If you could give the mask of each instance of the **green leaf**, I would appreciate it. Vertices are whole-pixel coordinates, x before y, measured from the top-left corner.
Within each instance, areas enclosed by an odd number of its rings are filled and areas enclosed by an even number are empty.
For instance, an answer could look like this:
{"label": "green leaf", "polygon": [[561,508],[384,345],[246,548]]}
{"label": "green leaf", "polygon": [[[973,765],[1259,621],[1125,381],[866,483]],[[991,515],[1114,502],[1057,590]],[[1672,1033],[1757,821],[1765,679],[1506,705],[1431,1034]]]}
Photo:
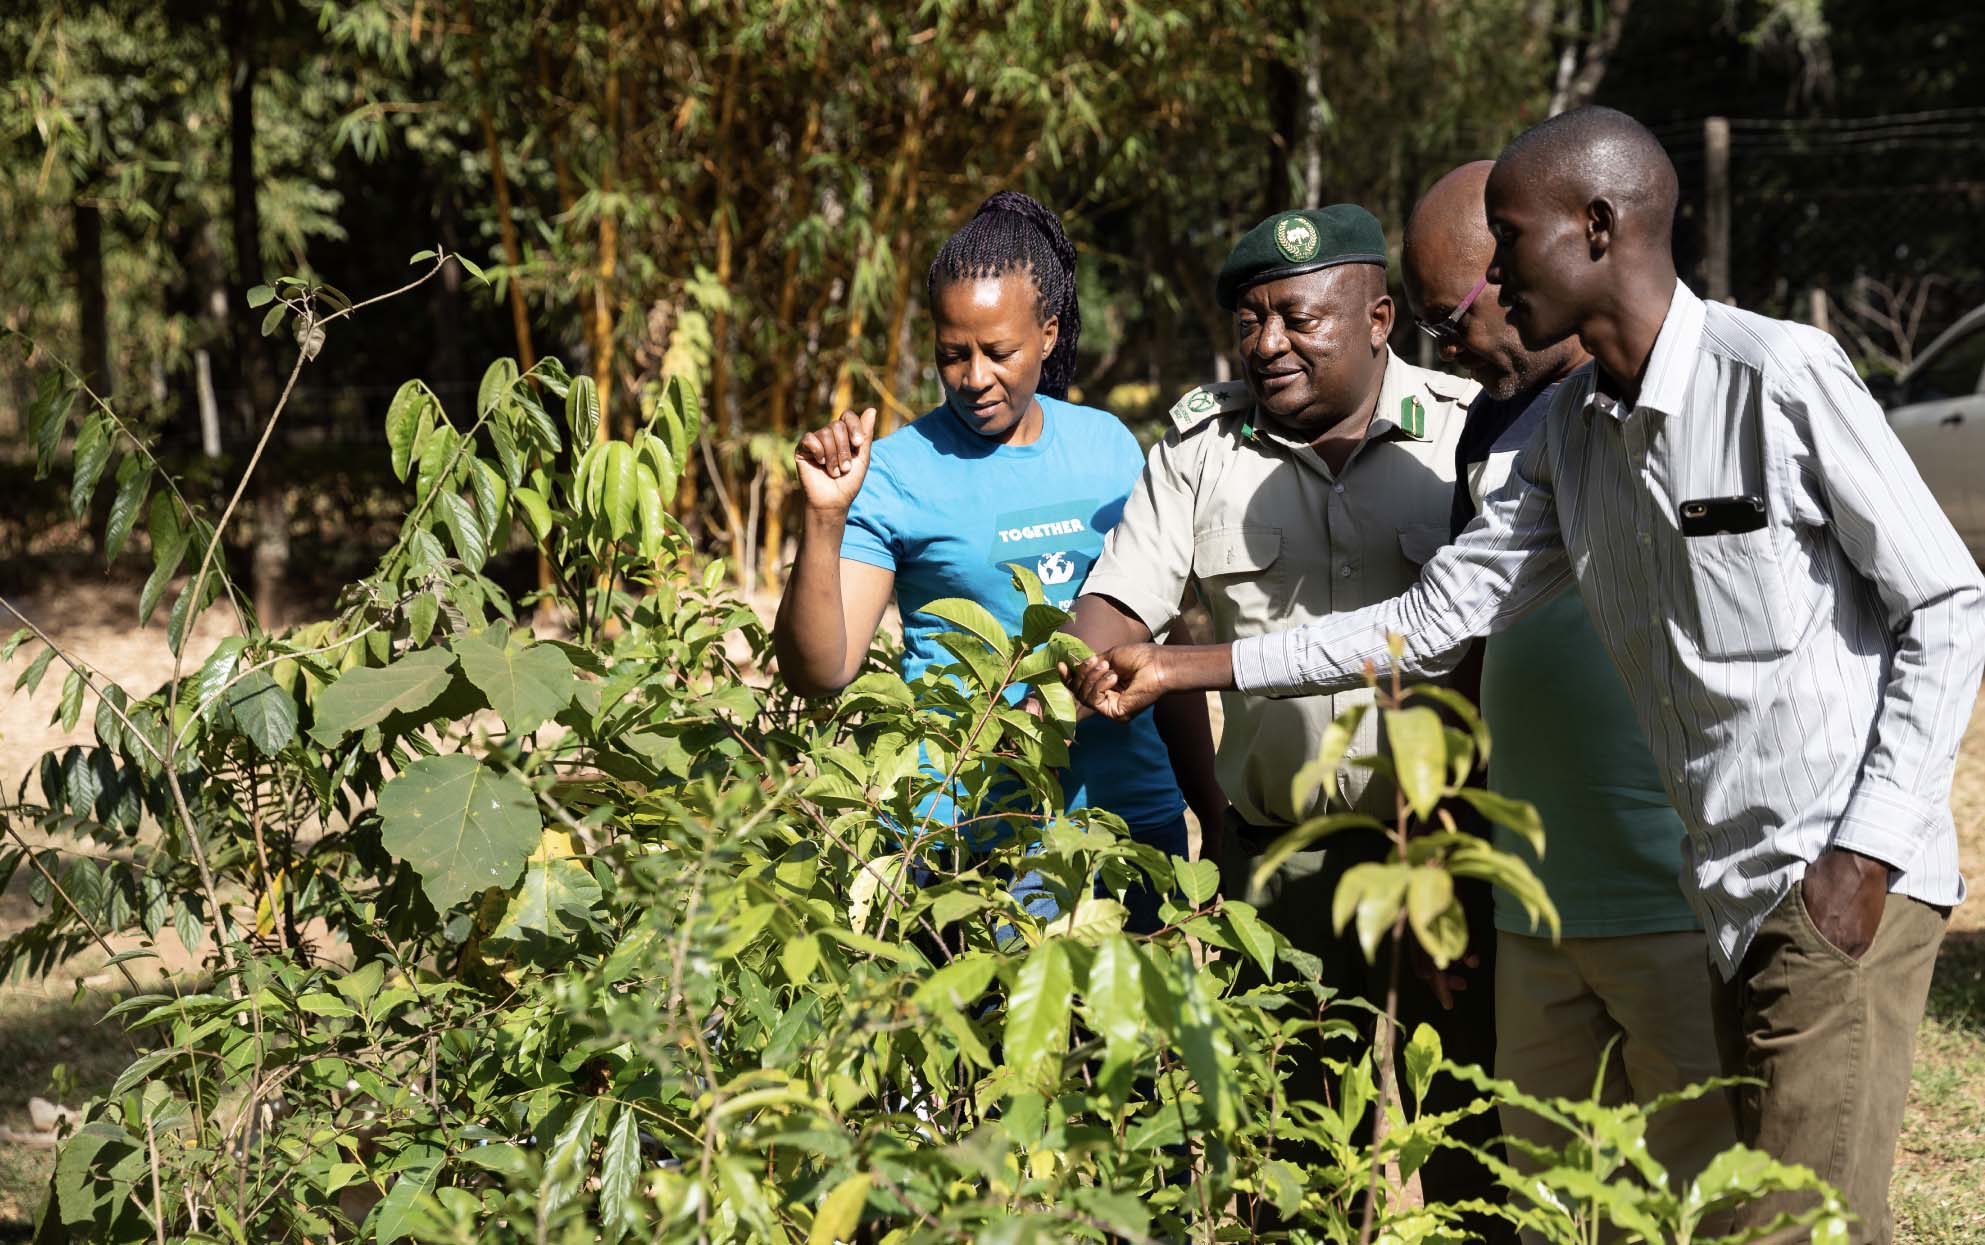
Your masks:
{"label": "green leaf", "polygon": [[276,297],[276,291],[270,286],[266,284],[257,284],[248,290],[246,296],[247,305],[252,309],[262,307],[270,303]]}
{"label": "green leaf", "polygon": [[112,451],[111,426],[107,418],[93,415],[84,420],[75,440],[72,462],[73,472],[70,501],[73,515],[79,518],[86,513],[97,483]]}
{"label": "green leaf", "polygon": [[579,376],[573,378],[566,396],[566,414],[567,424],[573,446],[588,446],[594,444],[598,436],[599,418],[599,404],[597,388],[591,376]]}
{"label": "green leaf", "polygon": [[106,562],[114,561],[122,551],[146,501],[152,478],[151,468],[141,455],[131,452],[120,463],[116,475],[117,487],[104,533],[104,547]]}
{"label": "green leaf", "polygon": [[1455,793],[1490,821],[1503,826],[1523,837],[1534,852],[1541,857],[1546,852],[1545,829],[1536,807],[1527,801],[1512,798],[1482,788],[1465,787]]}
{"label": "green leaf", "polygon": [[626,442],[614,441],[608,444],[602,469],[600,509],[606,521],[608,533],[616,540],[623,538],[632,530],[639,486],[634,452]]}
{"label": "green leaf", "polygon": [[1172,872],[1181,892],[1189,903],[1196,908],[1202,906],[1211,900],[1217,892],[1219,881],[1218,864],[1209,860],[1188,861],[1174,856],[1171,860]]}
{"label": "green leaf", "polygon": [[576,1194],[587,1173],[592,1137],[603,1100],[596,1097],[587,1097],[566,1122],[554,1141],[539,1189],[539,1201],[547,1212],[563,1206]]}
{"label": "green leaf", "polygon": [[1261,969],[1264,977],[1272,977],[1276,951],[1275,934],[1260,918],[1255,908],[1244,902],[1230,901],[1224,905],[1223,912],[1240,946]]}
{"label": "green leaf", "polygon": [[68,386],[67,378],[58,370],[50,370],[43,375],[36,398],[30,407],[29,422],[36,451],[36,479],[43,479],[49,474],[63,433],[67,428],[77,391]]}
{"label": "green leaf", "polygon": [[472,276],[481,283],[488,285],[488,279],[483,268],[460,253],[456,253],[453,258]]}
{"label": "green leaf", "polygon": [[489,887],[509,887],[517,880],[526,860],[538,844],[543,825],[529,787],[513,775],[484,766],[476,758],[457,753],[417,760],[380,789],[378,803],[385,849],[414,868],[437,912]]}
{"label": "green leaf", "polygon": [[1426,1023],[1419,1023],[1403,1052],[1407,1084],[1411,1091],[1416,1108],[1422,1103],[1430,1087],[1434,1073],[1442,1057],[1442,1046],[1438,1032]]}
{"label": "green leaf", "polygon": [[55,648],[45,646],[42,650],[17,678],[15,691],[24,691],[31,697],[38,688],[39,684],[55,655]]}
{"label": "green leaf", "polygon": [[410,266],[436,257],[436,252],[432,249],[424,249],[414,253],[408,260]]}
{"label": "green leaf", "polygon": [[411,467],[413,450],[429,400],[425,385],[417,380],[409,380],[402,385],[394,396],[386,414],[385,429],[390,452],[391,465],[397,479],[404,482]]}
{"label": "green leaf", "polygon": [[1444,727],[1437,712],[1429,707],[1417,706],[1412,708],[1384,711],[1384,726],[1394,763],[1396,780],[1414,813],[1423,820],[1430,817],[1446,791],[1447,749]]}
{"label": "green leaf", "polygon": [[268,670],[254,670],[234,683],[225,696],[228,710],[239,732],[251,740],[264,757],[275,757],[297,736],[298,714],[293,699],[274,679]]}
{"label": "green leaf", "polygon": [[625,1233],[639,1229],[642,1214],[641,1202],[637,1199],[637,1186],[642,1167],[635,1110],[632,1106],[623,1105],[608,1137],[602,1159],[599,1207],[605,1239],[609,1243],[618,1241]]}
{"label": "green leaf", "polygon": [[513,499],[523,511],[533,539],[539,542],[547,541],[553,530],[552,514],[544,497],[531,487],[518,487],[513,494]]}
{"label": "green leaf", "polygon": [[65,677],[56,716],[64,732],[72,731],[79,720],[84,690],[84,682],[80,672],[72,668]]}
{"label": "green leaf", "polygon": [[913,997],[918,1006],[934,1012],[960,1012],[968,1010],[981,996],[997,974],[998,962],[985,954],[968,954],[952,961],[935,971],[916,988]]}
{"label": "green leaf", "polygon": [[260,330],[261,335],[265,337],[271,336],[280,326],[290,309],[287,303],[278,303],[271,307],[262,322]]}
{"label": "green leaf", "polygon": [[963,598],[943,598],[927,603],[918,611],[959,627],[982,640],[1000,657],[1008,656],[1011,641],[1008,632],[991,612],[975,601]]}
{"label": "green leaf", "polygon": [[457,555],[470,570],[479,571],[487,560],[488,548],[481,525],[473,509],[465,499],[451,491],[442,491],[437,498],[437,503]]}
{"label": "green leaf", "polygon": [[1083,1013],[1089,1028],[1105,1038],[1107,1062],[1114,1064],[1130,1061],[1149,1025],[1141,979],[1141,962],[1131,941],[1119,934],[1104,938],[1095,948],[1083,1001]]}
{"label": "green leaf", "polygon": [[478,387],[477,410],[478,416],[487,416],[502,402],[507,398],[518,377],[517,363],[512,359],[505,357],[494,360],[486,370]]}
{"label": "green leaf", "polygon": [[1264,887],[1287,860],[1322,839],[1341,830],[1357,828],[1384,830],[1383,825],[1369,815],[1358,813],[1338,813],[1310,819],[1280,836],[1257,858],[1250,885],[1257,889]]}
{"label": "green leaf", "polygon": [[1025,1077],[1035,1072],[1045,1061],[1066,1047],[1070,1002],[1072,991],[1072,974],[1062,939],[1049,939],[1034,949],[1021,967],[1008,1000],[1008,1012],[1004,1033],[1006,1063]]}
{"label": "green leaf", "polygon": [[454,642],[452,647],[460,661],[462,674],[485,696],[513,735],[527,734],[562,710],[571,700],[578,680],[569,661],[558,648],[540,643],[514,649],[506,645],[507,629],[499,626]]}
{"label": "green leaf", "polygon": [[839,1183],[823,1200],[808,1235],[807,1245],[831,1245],[854,1238],[872,1181],[871,1174],[863,1172],[848,1177]]}
{"label": "green leaf", "polygon": [[443,1157],[441,1147],[416,1142],[398,1158],[398,1175],[371,1217],[377,1245],[388,1245],[408,1235],[414,1223],[415,1204],[433,1188]]}
{"label": "green leaf", "polygon": [[1389,932],[1400,913],[1408,883],[1409,867],[1395,863],[1365,863],[1350,867],[1339,881],[1333,904],[1332,926],[1339,934],[1355,916],[1360,944],[1368,961],[1375,961],[1380,940]]}
{"label": "green leaf", "polygon": [[163,493],[154,497],[149,511],[147,525],[155,567],[141,590],[138,609],[138,622],[142,627],[154,612],[171,580],[177,573],[189,543],[171,498]]}
{"label": "green leaf", "polygon": [[1467,936],[1466,924],[1455,897],[1452,876],[1442,867],[1431,865],[1411,869],[1406,896],[1407,915],[1410,927],[1438,968],[1445,968],[1465,953]]}
{"label": "green leaf", "polygon": [[317,693],[314,702],[315,718],[310,734],[321,743],[333,744],[346,735],[380,723],[391,714],[416,712],[431,705],[453,679],[454,654],[440,649],[418,650],[383,668],[355,668]]}
{"label": "green leaf", "polygon": [[509,488],[501,472],[481,458],[470,458],[470,483],[475,498],[476,510],[485,544],[492,549],[499,548],[498,535],[503,526]]}
{"label": "green leaf", "polygon": [[578,936],[599,926],[594,910],[604,894],[584,862],[569,855],[541,856],[526,863],[522,882],[491,935],[492,942],[519,947],[527,956],[541,960],[549,955],[566,951]]}
{"label": "green leaf", "polygon": [[416,646],[425,644],[432,634],[440,613],[440,601],[434,592],[423,592],[410,602],[406,611],[409,641]]}
{"label": "green leaf", "polygon": [[1368,702],[1351,705],[1324,728],[1316,756],[1297,770],[1291,781],[1291,806],[1299,811],[1309,808],[1317,791],[1320,787],[1327,802],[1337,795],[1337,774],[1346,753],[1365,714],[1372,707]]}

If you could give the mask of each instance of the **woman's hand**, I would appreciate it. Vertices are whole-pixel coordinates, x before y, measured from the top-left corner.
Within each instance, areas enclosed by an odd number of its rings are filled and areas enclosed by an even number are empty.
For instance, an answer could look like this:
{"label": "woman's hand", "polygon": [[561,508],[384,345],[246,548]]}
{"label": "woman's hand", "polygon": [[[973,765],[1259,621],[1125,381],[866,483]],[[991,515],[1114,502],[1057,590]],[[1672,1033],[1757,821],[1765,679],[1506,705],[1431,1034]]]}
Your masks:
{"label": "woman's hand", "polygon": [[847,410],[836,421],[801,438],[795,454],[796,468],[807,508],[816,512],[845,514],[860,491],[868,470],[877,411],[869,407],[859,415]]}

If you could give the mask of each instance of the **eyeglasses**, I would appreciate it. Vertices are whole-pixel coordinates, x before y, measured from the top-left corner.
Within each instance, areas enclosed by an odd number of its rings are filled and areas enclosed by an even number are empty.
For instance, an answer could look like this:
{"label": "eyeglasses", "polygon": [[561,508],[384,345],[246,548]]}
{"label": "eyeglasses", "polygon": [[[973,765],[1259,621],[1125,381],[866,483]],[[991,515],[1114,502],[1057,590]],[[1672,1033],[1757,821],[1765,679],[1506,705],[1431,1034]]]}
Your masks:
{"label": "eyeglasses", "polygon": [[1437,346],[1459,345],[1461,341],[1461,322],[1469,309],[1487,285],[1486,271],[1468,294],[1450,314],[1438,322],[1430,323],[1416,319],[1417,326],[1434,341]]}

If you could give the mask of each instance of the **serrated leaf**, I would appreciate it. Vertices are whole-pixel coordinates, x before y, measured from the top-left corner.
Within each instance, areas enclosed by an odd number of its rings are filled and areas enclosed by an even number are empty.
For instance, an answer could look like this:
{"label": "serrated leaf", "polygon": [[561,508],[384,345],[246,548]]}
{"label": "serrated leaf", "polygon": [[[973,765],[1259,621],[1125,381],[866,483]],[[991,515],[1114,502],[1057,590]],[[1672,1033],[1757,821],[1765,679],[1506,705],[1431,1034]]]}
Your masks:
{"label": "serrated leaf", "polygon": [[1011,645],[1011,638],[1005,628],[992,613],[979,603],[965,598],[943,598],[926,603],[916,613],[929,615],[961,628],[985,642],[994,653],[1002,657],[1007,656]]}
{"label": "serrated leaf", "polygon": [[453,676],[454,655],[440,648],[416,651],[383,668],[355,668],[318,692],[314,700],[315,717],[310,734],[321,743],[331,744],[351,733],[377,724],[393,713],[414,713],[429,706],[447,688]]}
{"label": "serrated leaf", "polygon": [[145,503],[150,487],[152,475],[151,467],[140,454],[130,453],[120,462],[116,476],[117,488],[110,510],[104,534],[104,547],[106,562],[114,561],[122,551]]}
{"label": "serrated leaf", "polygon": [[439,912],[491,886],[507,888],[515,883],[541,836],[542,824],[530,788],[515,776],[484,765],[475,758],[458,753],[419,759],[381,788],[377,804],[382,823],[381,842],[390,853],[411,865],[420,876],[423,890]]}
{"label": "serrated leaf", "polygon": [[235,682],[225,694],[228,711],[239,731],[252,742],[264,757],[274,757],[296,738],[298,722],[297,708],[290,696],[275,680],[268,670],[254,670]]}
{"label": "serrated leaf", "polygon": [[473,509],[465,499],[451,491],[443,491],[437,497],[437,505],[457,555],[469,569],[479,571],[487,560],[488,548],[481,525]]}
{"label": "serrated leaf", "polygon": [[460,661],[462,673],[486,697],[512,734],[527,734],[562,710],[570,701],[578,680],[569,661],[558,648],[540,643],[514,649],[507,646],[505,629],[498,625],[476,636],[455,641],[452,647]]}

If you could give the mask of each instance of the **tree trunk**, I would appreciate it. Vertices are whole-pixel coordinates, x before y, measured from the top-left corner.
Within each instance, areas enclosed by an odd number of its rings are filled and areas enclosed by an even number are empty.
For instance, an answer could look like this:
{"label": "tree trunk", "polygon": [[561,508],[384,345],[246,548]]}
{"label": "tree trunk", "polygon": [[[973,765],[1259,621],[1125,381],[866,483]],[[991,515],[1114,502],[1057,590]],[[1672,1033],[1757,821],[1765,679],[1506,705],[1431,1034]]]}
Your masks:
{"label": "tree trunk", "polygon": [[[258,191],[254,154],[254,87],[258,69],[250,7],[248,0],[234,0],[230,22],[230,165],[231,217],[235,262],[231,304],[245,307],[246,291],[262,280]],[[278,625],[287,608],[290,543],[282,476],[281,434],[279,429],[271,438],[254,481],[255,513],[252,588],[256,613],[265,628]],[[234,317],[237,372],[233,397],[238,414],[249,429],[257,429],[274,409],[278,387],[271,345],[248,316]]]}
{"label": "tree trunk", "polygon": [[114,385],[110,366],[107,320],[107,302],[104,283],[101,214],[95,203],[80,197],[72,204],[73,224],[71,267],[76,282],[82,369],[86,381],[99,397],[110,399]]}

